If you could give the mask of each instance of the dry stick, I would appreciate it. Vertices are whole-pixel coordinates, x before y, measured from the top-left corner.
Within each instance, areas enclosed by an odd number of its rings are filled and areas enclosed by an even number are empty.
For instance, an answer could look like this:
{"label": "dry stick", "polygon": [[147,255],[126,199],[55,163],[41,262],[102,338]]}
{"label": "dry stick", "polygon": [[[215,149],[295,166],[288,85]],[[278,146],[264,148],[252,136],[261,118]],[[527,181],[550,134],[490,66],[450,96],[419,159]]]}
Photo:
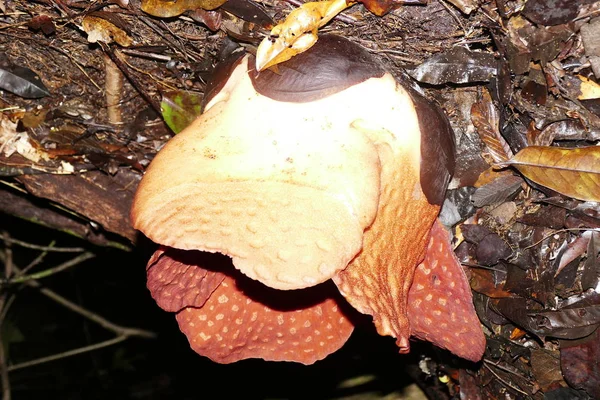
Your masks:
{"label": "dry stick", "polygon": [[121,335],[109,340],[108,340],[95,344],[79,348],[61,353],[13,365],[9,366],[7,369],[8,372],[40,364],[65,358],[72,356],[77,355],[96,350],[116,344],[121,342],[127,339],[129,335]]}
{"label": "dry stick", "polygon": [[[10,380],[8,375],[7,362],[4,350],[4,344],[2,340],[0,340],[0,371],[2,386],[2,400],[11,400],[11,389]],[[6,278],[10,279],[14,269],[11,245],[10,243],[5,243],[4,255],[5,273]],[[0,312],[1,314],[7,304],[7,293],[0,293]],[[9,237],[8,232],[4,231],[3,234],[4,237]],[[0,333],[2,326],[2,320],[0,320]]]}
{"label": "dry stick", "polygon": [[30,249],[39,250],[45,252],[83,252],[85,249],[81,247],[55,247],[51,244],[48,246],[41,246],[22,241],[15,239],[9,237],[4,234],[0,234],[0,239],[7,243],[18,245],[18,246]]}
{"label": "dry stick", "polygon": [[123,90],[123,75],[117,66],[105,52],[103,56],[105,67],[105,96],[107,107],[108,119],[109,123],[116,125],[122,124],[122,116],[120,106],[121,98],[121,94]]}
{"label": "dry stick", "polygon": [[[48,288],[41,287],[42,285],[35,280],[30,280],[24,283],[34,288],[38,288],[41,293],[70,310],[83,316],[84,317],[117,334],[115,338],[91,345],[49,356],[2,368],[2,374],[19,369],[48,362],[53,361],[110,346],[125,340],[133,336],[148,338],[156,338],[156,333],[141,329],[120,326],[109,321],[103,317],[80,306],[61,296]],[[13,267],[17,274],[22,273],[18,268]],[[11,400],[6,398],[2,400]]]}
{"label": "dry stick", "polygon": [[[42,250],[39,255],[26,266],[21,270],[21,275],[25,274],[30,270],[41,263],[48,254],[49,250]],[[49,248],[53,248],[56,242],[55,240],[52,240],[48,246]]]}
{"label": "dry stick", "polygon": [[8,374],[10,367],[6,367],[6,359],[4,349],[4,344],[0,342],[0,367],[1,371],[2,389],[2,400],[11,400],[11,391],[10,382]]}
{"label": "dry stick", "polygon": [[35,279],[39,279],[47,277],[77,265],[96,256],[93,253],[85,252],[72,259],[61,264],[55,267],[44,270],[33,274],[20,276],[12,279],[4,280],[0,280],[0,283],[4,283],[8,282],[13,283],[23,283]]}
{"label": "dry stick", "polygon": [[160,116],[162,114],[160,104],[148,93],[144,89],[143,85],[134,75],[130,73],[127,66],[121,60],[106,44],[100,43],[103,50],[117,66],[132,85],[152,107]]}
{"label": "dry stick", "polygon": [[484,364],[484,367],[488,369],[495,377],[507,387],[512,389],[518,392],[519,393],[526,395],[524,396],[528,396],[530,395],[526,392],[516,387],[509,382],[508,382],[501,377],[490,367],[486,364]]}
{"label": "dry stick", "polygon": [[40,283],[35,280],[31,280],[26,282],[27,285],[35,288],[39,288],[39,292],[70,310],[81,315],[118,335],[133,336],[137,336],[147,338],[155,338],[156,334],[147,330],[125,327],[112,323],[103,317],[80,306],[63,297],[50,289],[42,287]]}

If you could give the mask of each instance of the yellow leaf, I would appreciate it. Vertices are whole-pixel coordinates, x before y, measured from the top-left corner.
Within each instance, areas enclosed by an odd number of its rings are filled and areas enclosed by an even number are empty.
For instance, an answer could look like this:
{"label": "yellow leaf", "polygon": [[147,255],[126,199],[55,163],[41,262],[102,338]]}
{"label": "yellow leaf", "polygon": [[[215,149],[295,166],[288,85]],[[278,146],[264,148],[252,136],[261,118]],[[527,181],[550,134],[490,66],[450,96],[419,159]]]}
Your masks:
{"label": "yellow leaf", "polygon": [[583,76],[579,75],[577,77],[581,80],[580,93],[578,97],[579,100],[583,100],[596,99],[600,98],[600,85],[597,83]]}
{"label": "yellow leaf", "polygon": [[327,23],[343,10],[355,4],[355,0],[323,0],[325,1],[306,2],[291,12],[284,21],[273,28],[269,36],[262,40],[256,52],[256,67],[258,72],[288,60],[292,57],[307,50],[316,43],[318,29]]}
{"label": "yellow leaf", "polygon": [[565,148],[541,146],[530,146],[522,150],[511,159],[502,165],[510,165],[515,167],[526,177],[532,181],[567,196],[577,199],[589,201],[600,201],[600,146],[594,146],[571,149]]}
{"label": "yellow leaf", "polygon": [[83,18],[82,25],[83,29],[88,35],[88,40],[90,43],[103,42],[108,44],[113,42],[113,41],[124,47],[130,47],[133,43],[133,39],[122,29],[107,20],[97,16],[89,15]]}
{"label": "yellow leaf", "polygon": [[142,0],[141,8],[144,12],[157,17],[166,18],[178,16],[189,10],[195,10],[200,8],[206,10],[213,10],[219,7],[228,0]]}

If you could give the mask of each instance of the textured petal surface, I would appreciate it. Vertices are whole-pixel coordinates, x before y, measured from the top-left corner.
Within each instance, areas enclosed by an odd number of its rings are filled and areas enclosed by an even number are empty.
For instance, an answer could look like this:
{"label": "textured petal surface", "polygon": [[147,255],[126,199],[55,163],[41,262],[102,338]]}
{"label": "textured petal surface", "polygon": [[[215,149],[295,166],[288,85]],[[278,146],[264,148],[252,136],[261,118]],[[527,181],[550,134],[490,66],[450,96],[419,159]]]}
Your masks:
{"label": "textured petal surface", "polygon": [[412,336],[429,341],[440,347],[445,348],[459,356],[472,361],[479,361],[485,350],[486,341],[478,318],[473,305],[471,290],[463,269],[451,248],[447,232],[440,223],[436,222],[432,228],[430,240],[424,261],[417,268],[412,285],[409,292],[408,305],[408,312]]}
{"label": "textured petal surface", "polygon": [[[229,259],[225,257],[170,249],[165,252],[159,251],[153,258],[148,274],[159,287],[159,282],[168,282],[165,286],[171,290],[156,290],[158,304],[200,304],[196,307],[186,307],[177,313],[177,320],[182,331],[187,337],[192,348],[198,353],[220,363],[228,363],[249,358],[261,358],[274,361],[294,361],[310,365],[337,350],[348,340],[354,326],[347,315],[350,309],[331,282],[306,289],[294,291],[281,291],[269,288],[248,278],[233,268]],[[172,297],[177,297],[178,301],[168,301]],[[163,279],[156,279],[162,273]]]}
{"label": "textured petal surface", "polygon": [[[363,249],[344,271],[337,274],[334,280],[341,292],[351,305],[361,312],[372,316],[378,333],[395,337],[401,352],[408,352],[410,331],[407,315],[407,296],[416,266],[422,261],[430,229],[439,211],[439,206],[429,204],[421,189],[419,173],[420,167],[420,136],[417,118],[412,106],[399,101],[395,105],[397,109],[405,110],[401,120],[391,120],[378,128],[361,124],[356,127],[379,141],[378,151],[382,166],[382,182],[379,205],[375,221],[365,232],[363,240]],[[398,141],[403,137],[407,145],[399,146]],[[410,98],[404,96],[403,101],[410,102]]]}
{"label": "textured petal surface", "polygon": [[173,249],[169,249],[166,256],[164,247],[154,253],[147,265],[147,286],[158,305],[165,311],[176,312],[187,306],[201,307],[223,280],[225,276],[222,272],[212,271],[202,268],[198,268],[198,265],[209,265],[228,264],[228,259],[224,256],[193,251],[177,251]]}
{"label": "textured petal surface", "polygon": [[207,104],[207,111],[189,127],[167,143],[154,159],[138,189],[132,211],[133,225],[154,241],[170,247],[218,252],[231,256],[235,266],[248,276],[276,289],[294,289],[313,286],[328,279],[345,267],[361,248],[363,231],[375,217],[379,192],[380,166],[375,146],[369,138],[351,126],[352,116],[361,115],[365,118],[376,113],[377,101],[357,108],[357,101],[394,94],[395,81],[390,75],[367,81],[317,101],[302,103],[280,102],[257,94],[247,74],[247,59],[233,73],[228,84]]}

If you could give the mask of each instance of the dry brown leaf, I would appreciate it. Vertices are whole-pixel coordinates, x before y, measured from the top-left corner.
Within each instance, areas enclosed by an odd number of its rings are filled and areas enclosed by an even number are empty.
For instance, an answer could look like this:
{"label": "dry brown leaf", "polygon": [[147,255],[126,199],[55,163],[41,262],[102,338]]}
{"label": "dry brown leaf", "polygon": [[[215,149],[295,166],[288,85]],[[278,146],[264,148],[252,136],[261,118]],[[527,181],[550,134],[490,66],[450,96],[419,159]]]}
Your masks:
{"label": "dry brown leaf", "polygon": [[471,110],[471,119],[481,139],[486,145],[490,155],[496,163],[501,163],[508,161],[512,154],[508,145],[499,132],[499,113],[495,106],[487,89],[485,89],[481,92],[480,101],[473,103]]}
{"label": "dry brown leaf", "polygon": [[526,177],[532,181],[567,196],[577,199],[589,201],[600,201],[600,147],[594,146],[571,149],[565,148],[538,146],[530,146],[522,150],[510,160],[502,164],[514,166]]}
{"label": "dry brown leaf", "polygon": [[99,42],[110,43],[115,42],[124,47],[130,47],[133,43],[133,39],[122,29],[105,19],[98,16],[90,15],[83,18],[82,25],[83,29],[88,35],[88,42],[93,43]]}
{"label": "dry brown leaf", "polygon": [[219,7],[228,0],[181,0],[177,1],[163,0],[142,0],[141,8],[144,12],[157,17],[166,18],[178,16],[187,11],[199,9],[200,8],[206,10],[213,10]]}

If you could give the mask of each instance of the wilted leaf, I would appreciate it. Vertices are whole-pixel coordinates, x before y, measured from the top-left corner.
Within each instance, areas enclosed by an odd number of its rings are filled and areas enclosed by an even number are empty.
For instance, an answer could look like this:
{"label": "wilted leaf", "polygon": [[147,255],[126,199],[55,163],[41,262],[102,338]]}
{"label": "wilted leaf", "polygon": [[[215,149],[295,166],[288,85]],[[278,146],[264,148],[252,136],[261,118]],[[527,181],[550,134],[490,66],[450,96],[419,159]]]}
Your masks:
{"label": "wilted leaf", "polygon": [[449,0],[449,2],[453,4],[455,6],[463,13],[467,15],[469,15],[473,10],[477,9],[479,4],[477,0]]}
{"label": "wilted leaf", "polygon": [[600,234],[597,232],[590,232],[590,239],[587,248],[587,258],[584,264],[584,268],[581,279],[581,285],[584,290],[596,288],[600,279],[600,263],[597,255],[600,253]]}
{"label": "wilted leaf", "polygon": [[[587,336],[596,330],[600,321],[600,306],[595,305],[574,309],[564,309],[556,311],[541,311],[532,307],[533,303],[521,298],[504,298],[497,301],[497,304],[493,306],[495,310],[522,328],[542,338],[546,336],[567,339],[578,339]],[[586,312],[591,312],[591,318],[586,318]],[[592,323],[596,318],[599,322]]]}
{"label": "wilted leaf", "polygon": [[580,93],[578,96],[578,100],[585,100],[596,99],[600,98],[600,85],[597,83],[583,76],[579,75],[577,77],[581,82],[580,89]]}
{"label": "wilted leaf", "polygon": [[480,207],[505,201],[516,193],[520,189],[523,182],[523,179],[517,176],[511,175],[506,176],[500,176],[493,181],[477,189],[472,197],[472,202],[476,207]]}
{"label": "wilted leaf", "polygon": [[470,285],[473,290],[477,292],[485,295],[491,298],[501,298],[514,297],[514,295],[504,289],[504,285],[500,284],[499,285],[495,284],[493,277],[493,271],[482,269],[473,268],[471,270]]}
{"label": "wilted leaf", "polygon": [[565,227],[565,223],[567,216],[567,212],[565,208],[548,205],[542,205],[541,207],[533,209],[532,212],[526,211],[526,213],[518,218],[517,221],[531,226],[545,227],[553,229],[561,229]]}
{"label": "wilted leaf", "polygon": [[[82,22],[82,26],[84,30],[88,35],[88,42],[93,43],[99,42],[110,43],[115,42],[122,46],[127,47],[133,45],[133,39],[128,35],[126,31],[118,26],[120,25],[124,26],[124,24],[117,15],[112,15],[109,13],[97,13],[99,12],[85,16]],[[109,17],[110,16],[111,21],[103,17]]]}
{"label": "wilted leaf", "polygon": [[222,13],[218,11],[210,11],[199,8],[190,13],[190,17],[197,22],[204,24],[208,29],[214,32],[220,29],[221,25],[222,17]]}
{"label": "wilted leaf", "polygon": [[49,91],[42,82],[39,76],[31,70],[25,67],[20,67],[16,66],[11,68],[0,68],[0,89],[6,90],[19,96],[26,98],[41,98],[50,95]]}
{"label": "wilted leaf", "polygon": [[436,55],[430,58],[415,68],[407,71],[412,77],[421,82],[437,85],[448,83],[455,83],[460,84],[478,82],[488,82],[497,72],[497,62],[492,54],[472,51],[460,46],[456,46],[448,51]]}
{"label": "wilted leaf", "polygon": [[497,234],[493,233],[486,236],[477,244],[476,255],[477,261],[481,264],[491,266],[497,264],[502,259],[507,259],[512,254],[512,250]]}
{"label": "wilted leaf", "polygon": [[163,95],[161,103],[162,116],[169,127],[174,133],[179,133],[186,127],[201,113],[202,95],[195,93],[183,91],[177,91]]}
{"label": "wilted leaf", "polygon": [[531,355],[531,362],[533,374],[541,388],[545,392],[551,389],[559,387],[566,387],[567,385],[562,376],[560,364],[560,354],[556,351],[552,351],[541,349],[533,349]]}
{"label": "wilted leaf", "polygon": [[187,11],[201,8],[207,10],[213,10],[217,8],[228,0],[180,0],[176,1],[168,0],[142,0],[141,5],[141,9],[148,14],[158,17],[165,18],[174,17],[182,14]]}
{"label": "wilted leaf", "polygon": [[273,27],[274,21],[264,8],[259,4],[251,0],[228,0],[223,4],[222,9],[245,21],[259,25],[266,29],[270,29]]}
{"label": "wilted leaf", "polygon": [[600,398],[600,363],[597,361],[600,360],[600,329],[596,329],[594,333],[588,337],[574,341],[561,340],[561,366],[565,379],[572,387],[585,390],[590,395],[596,399]]}
{"label": "wilted leaf", "polygon": [[509,159],[512,155],[511,150],[499,131],[499,114],[486,88],[481,92],[479,101],[474,103],[471,108],[471,119],[481,139],[486,145],[491,156],[495,162],[500,163]]}
{"label": "wilted leaf", "polygon": [[510,160],[503,164],[516,167],[522,174],[532,181],[549,188],[564,195],[578,199],[592,201],[600,201],[600,147],[594,146],[570,149],[566,148],[535,146],[530,146],[520,151]]}
{"label": "wilted leaf", "polygon": [[528,0],[522,12],[528,19],[538,24],[547,26],[564,24],[573,20],[577,17],[580,7],[596,0]]}
{"label": "wilted leaf", "polygon": [[584,127],[580,120],[570,119],[553,122],[545,127],[541,133],[537,137],[534,144],[540,146],[547,146],[551,145],[553,141],[568,140],[596,141],[600,140],[600,129],[596,128],[592,126]]}
{"label": "wilted leaf", "polygon": [[[583,307],[563,309],[555,311],[548,311],[531,314],[535,317],[536,323],[538,327],[556,335],[558,331],[566,330],[583,329],[584,327],[597,326],[600,322],[600,305],[592,305]],[[572,336],[572,333],[567,334],[558,336],[559,337],[565,337]]]}
{"label": "wilted leaf", "polygon": [[28,27],[34,31],[41,31],[47,36],[48,36],[54,33],[56,28],[52,19],[47,15],[40,15],[32,18],[28,23]]}

